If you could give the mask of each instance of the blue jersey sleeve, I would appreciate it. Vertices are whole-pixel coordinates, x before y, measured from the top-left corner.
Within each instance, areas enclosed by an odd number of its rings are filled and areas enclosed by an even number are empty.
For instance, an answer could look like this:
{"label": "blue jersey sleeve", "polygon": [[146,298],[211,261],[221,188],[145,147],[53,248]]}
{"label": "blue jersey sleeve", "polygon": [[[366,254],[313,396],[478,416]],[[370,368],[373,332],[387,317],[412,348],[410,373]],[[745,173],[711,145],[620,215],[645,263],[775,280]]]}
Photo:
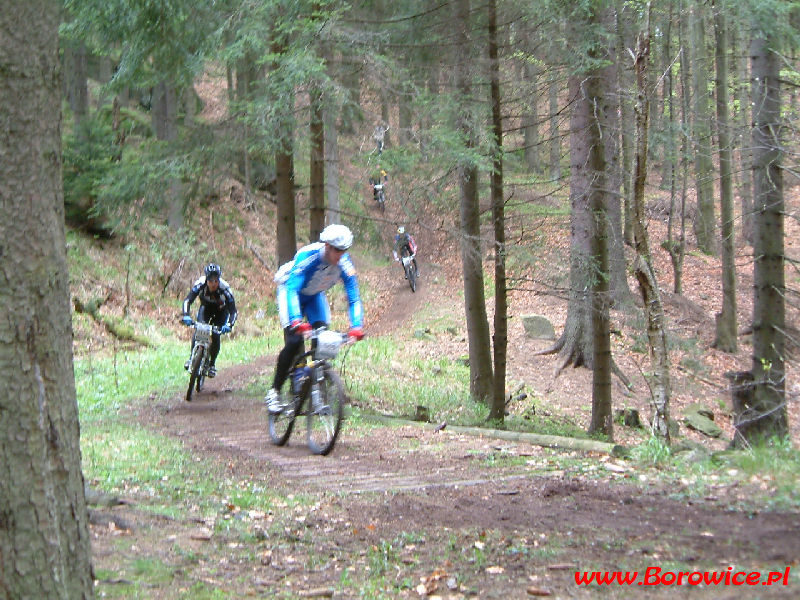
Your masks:
{"label": "blue jersey sleeve", "polygon": [[300,291],[305,285],[307,279],[314,271],[320,258],[318,249],[304,251],[301,250],[296,256],[292,267],[285,283],[286,302],[288,311],[289,321],[291,323],[302,320],[303,316],[302,314],[299,295]]}
{"label": "blue jersey sleeve", "polygon": [[363,327],[363,307],[360,298],[359,288],[355,268],[348,254],[342,256],[339,264],[341,271],[341,277],[344,284],[349,304],[349,315],[351,327],[355,328],[359,328]]}

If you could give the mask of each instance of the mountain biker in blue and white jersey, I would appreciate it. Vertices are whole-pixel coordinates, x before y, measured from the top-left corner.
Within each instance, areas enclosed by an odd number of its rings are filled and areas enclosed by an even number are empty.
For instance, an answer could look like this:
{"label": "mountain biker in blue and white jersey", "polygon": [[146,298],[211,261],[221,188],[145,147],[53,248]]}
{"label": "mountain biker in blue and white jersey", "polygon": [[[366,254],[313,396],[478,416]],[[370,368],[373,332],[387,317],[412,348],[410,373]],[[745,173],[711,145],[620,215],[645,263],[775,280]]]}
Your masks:
{"label": "mountain biker in blue and white jersey", "polygon": [[347,226],[337,224],[326,226],[320,236],[320,242],[310,244],[300,249],[292,261],[286,263],[276,272],[275,280],[278,284],[277,297],[280,321],[284,331],[285,346],[278,355],[273,384],[265,399],[269,412],[280,411],[279,393],[294,360],[301,348],[304,340],[303,334],[315,327],[327,326],[330,320],[330,309],[325,292],[341,280],[344,285],[349,304],[349,317],[351,328],[348,335],[357,340],[363,339],[363,312],[355,268],[347,251],[353,241],[353,235]]}
{"label": "mountain biker in blue and white jersey", "polygon": [[[184,324],[191,325],[190,307],[194,300],[199,298],[200,304],[196,321],[203,323],[208,323],[219,328],[221,333],[229,333],[236,321],[238,315],[233,294],[229,285],[221,276],[222,270],[219,265],[212,263],[205,267],[204,276],[199,278],[193,285],[182,304],[182,320]],[[207,377],[212,378],[216,376],[215,362],[220,350],[220,334],[213,332],[209,353],[210,365]],[[184,365],[188,371],[190,364],[188,359]],[[194,346],[194,335],[192,341],[192,350]]]}

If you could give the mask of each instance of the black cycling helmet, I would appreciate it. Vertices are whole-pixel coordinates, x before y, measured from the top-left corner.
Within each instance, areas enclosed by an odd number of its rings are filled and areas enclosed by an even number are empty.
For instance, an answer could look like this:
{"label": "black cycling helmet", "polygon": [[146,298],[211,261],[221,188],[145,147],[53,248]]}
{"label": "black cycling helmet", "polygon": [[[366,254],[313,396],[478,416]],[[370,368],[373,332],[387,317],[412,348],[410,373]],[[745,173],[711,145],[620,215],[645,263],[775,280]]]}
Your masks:
{"label": "black cycling helmet", "polygon": [[214,278],[221,279],[222,271],[221,267],[217,264],[211,263],[206,266],[204,271],[206,279]]}

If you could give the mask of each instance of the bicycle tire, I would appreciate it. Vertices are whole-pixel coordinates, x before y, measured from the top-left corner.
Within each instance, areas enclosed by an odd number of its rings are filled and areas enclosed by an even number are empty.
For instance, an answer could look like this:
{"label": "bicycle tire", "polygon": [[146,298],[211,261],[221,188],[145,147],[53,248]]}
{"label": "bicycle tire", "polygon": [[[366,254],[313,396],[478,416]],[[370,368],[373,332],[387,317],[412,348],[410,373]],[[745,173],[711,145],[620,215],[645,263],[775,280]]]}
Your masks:
{"label": "bicycle tire", "polygon": [[204,385],[205,379],[205,375],[203,375],[203,370],[201,367],[201,370],[197,377],[196,384],[195,388],[198,393],[202,391]]}
{"label": "bicycle tire", "polygon": [[379,193],[378,198],[379,205],[381,212],[385,212],[385,194],[382,189]]}
{"label": "bicycle tire", "polygon": [[323,378],[319,385],[320,399],[327,409],[321,412],[314,412],[311,407],[310,392],[308,396],[308,410],[306,414],[307,426],[307,442],[310,449],[316,455],[327,455],[332,451],[340,432],[344,414],[344,403],[345,399],[344,388],[339,375],[330,368],[325,368]]}
{"label": "bicycle tire", "polygon": [[407,267],[407,276],[412,293],[415,293],[416,289],[416,269],[412,266]]}
{"label": "bicycle tire", "polygon": [[[301,391],[300,398],[296,397],[292,389],[292,383],[294,380],[294,374],[298,364],[297,360],[290,370],[287,378],[288,390],[285,390],[281,393],[283,402],[285,406],[281,412],[277,413],[272,413],[268,412],[268,433],[273,444],[278,446],[282,446],[286,444],[291,435],[296,417],[304,395],[307,395],[310,387],[307,383]],[[287,393],[290,399],[287,400]]]}
{"label": "bicycle tire", "polygon": [[195,385],[200,372],[203,358],[204,350],[202,346],[198,345],[193,349],[192,353],[190,369],[190,376],[189,385],[186,393],[185,400],[187,402],[191,402],[193,389]]}

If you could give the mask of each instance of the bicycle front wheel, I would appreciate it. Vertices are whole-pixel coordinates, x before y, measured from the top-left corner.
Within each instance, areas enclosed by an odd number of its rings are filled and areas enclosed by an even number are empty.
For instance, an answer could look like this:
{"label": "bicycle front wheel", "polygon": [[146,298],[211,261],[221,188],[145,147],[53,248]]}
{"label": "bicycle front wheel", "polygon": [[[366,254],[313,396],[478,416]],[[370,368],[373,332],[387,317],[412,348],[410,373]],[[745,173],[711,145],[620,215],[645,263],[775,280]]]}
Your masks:
{"label": "bicycle front wheel", "polygon": [[198,393],[202,391],[205,379],[202,368],[198,375],[195,388]]}
{"label": "bicycle front wheel", "polygon": [[340,377],[331,369],[325,369],[322,381],[313,384],[319,386],[319,402],[317,406],[313,406],[313,402],[309,402],[310,406],[306,417],[308,446],[314,454],[327,455],[332,451],[339,434],[344,415],[344,402],[345,398],[344,389]]}
{"label": "bicycle front wheel", "polygon": [[[282,446],[286,444],[292,432],[297,410],[297,402],[291,391],[284,391],[281,395],[281,400],[284,408],[278,413],[268,413],[268,428],[270,439],[274,445]],[[291,388],[291,378],[289,382]]]}
{"label": "bicycle front wheel", "polygon": [[413,265],[414,264],[410,264],[407,268],[407,276],[412,293],[416,291],[416,270]]}
{"label": "bicycle front wheel", "polygon": [[192,352],[190,368],[190,376],[189,385],[186,393],[185,400],[190,403],[192,397],[192,393],[199,376],[203,360],[204,349],[201,345],[196,345]]}

